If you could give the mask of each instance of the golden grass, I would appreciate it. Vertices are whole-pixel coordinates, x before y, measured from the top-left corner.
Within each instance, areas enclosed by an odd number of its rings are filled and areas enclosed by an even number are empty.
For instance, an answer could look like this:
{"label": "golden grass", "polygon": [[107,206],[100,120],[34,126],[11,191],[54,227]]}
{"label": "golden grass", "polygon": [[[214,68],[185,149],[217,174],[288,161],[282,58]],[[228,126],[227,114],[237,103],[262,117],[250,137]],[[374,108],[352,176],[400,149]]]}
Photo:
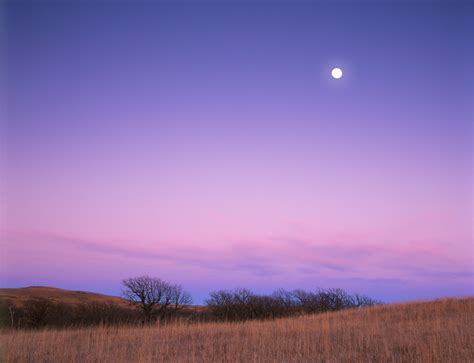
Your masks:
{"label": "golden grass", "polygon": [[[3,301],[11,302],[15,305],[21,305],[26,301],[31,299],[40,298],[46,299],[56,303],[75,304],[98,302],[99,303],[109,303],[122,308],[134,308],[129,301],[122,297],[102,294],[93,292],[72,290],[43,286],[29,286],[31,287],[15,288],[0,288],[0,302]],[[206,310],[206,306],[192,305],[187,305],[186,310],[201,311]]]}
{"label": "golden grass", "polygon": [[20,304],[29,299],[38,298],[43,298],[54,302],[71,303],[84,303],[95,302],[112,303],[124,307],[129,307],[130,305],[127,300],[120,297],[101,294],[97,293],[82,291],[78,291],[42,286],[30,286],[32,287],[18,288],[0,288],[0,300],[7,300],[11,301],[15,304]]}
{"label": "golden grass", "polygon": [[203,323],[191,325],[180,323],[165,326],[133,327],[106,327],[64,330],[24,331],[4,331],[0,333],[0,361],[5,362],[155,362],[159,361],[176,362],[456,362],[473,362],[474,355],[474,298],[450,299],[373,307],[361,310],[354,310],[261,322],[227,323]]}

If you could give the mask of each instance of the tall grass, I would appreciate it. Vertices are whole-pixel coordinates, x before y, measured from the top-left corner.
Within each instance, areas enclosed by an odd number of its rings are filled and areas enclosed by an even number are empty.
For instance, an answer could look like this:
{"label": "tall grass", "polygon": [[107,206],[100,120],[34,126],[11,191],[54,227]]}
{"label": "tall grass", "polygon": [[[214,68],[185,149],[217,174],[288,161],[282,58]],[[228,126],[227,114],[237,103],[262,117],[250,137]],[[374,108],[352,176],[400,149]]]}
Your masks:
{"label": "tall grass", "polygon": [[6,330],[0,333],[0,361],[5,362],[154,362],[158,361],[179,362],[456,362],[474,362],[474,298],[462,299],[448,299],[426,302],[379,306],[358,310],[351,310],[270,321],[254,321],[239,323],[222,323],[174,324],[163,326],[129,327],[104,327],[79,329],[28,331],[16,330],[10,331]]}

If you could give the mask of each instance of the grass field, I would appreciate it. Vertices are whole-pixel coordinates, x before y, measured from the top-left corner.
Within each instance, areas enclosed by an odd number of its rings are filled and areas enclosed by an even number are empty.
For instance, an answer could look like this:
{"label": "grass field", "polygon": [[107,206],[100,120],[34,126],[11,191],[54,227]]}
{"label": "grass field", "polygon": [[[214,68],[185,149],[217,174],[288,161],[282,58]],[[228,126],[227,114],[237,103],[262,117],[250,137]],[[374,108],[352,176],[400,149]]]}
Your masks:
{"label": "grass field", "polygon": [[73,303],[101,302],[112,303],[125,307],[129,307],[131,305],[126,300],[120,297],[90,292],[69,290],[51,287],[41,286],[30,286],[32,287],[20,288],[0,288],[0,300],[8,300],[16,304],[20,304],[29,299],[36,298],[40,298],[47,299],[54,302]]}
{"label": "grass field", "polygon": [[261,322],[257,321],[238,323],[199,323],[191,325],[180,323],[165,326],[131,327],[105,327],[81,329],[29,331],[21,330],[11,331],[7,330],[0,332],[0,361],[5,362],[154,362],[158,361],[179,362],[447,362],[459,363],[474,361],[474,298],[464,298],[379,306],[358,310],[349,310],[338,312]]}

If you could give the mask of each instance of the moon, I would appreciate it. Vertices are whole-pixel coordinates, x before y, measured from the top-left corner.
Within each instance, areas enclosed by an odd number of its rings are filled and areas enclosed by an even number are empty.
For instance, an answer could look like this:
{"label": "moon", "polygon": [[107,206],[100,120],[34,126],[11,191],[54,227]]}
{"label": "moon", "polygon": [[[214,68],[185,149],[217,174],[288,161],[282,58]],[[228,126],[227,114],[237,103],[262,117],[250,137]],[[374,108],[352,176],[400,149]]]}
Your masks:
{"label": "moon", "polygon": [[331,74],[334,79],[340,79],[343,75],[342,69],[336,67],[332,69]]}

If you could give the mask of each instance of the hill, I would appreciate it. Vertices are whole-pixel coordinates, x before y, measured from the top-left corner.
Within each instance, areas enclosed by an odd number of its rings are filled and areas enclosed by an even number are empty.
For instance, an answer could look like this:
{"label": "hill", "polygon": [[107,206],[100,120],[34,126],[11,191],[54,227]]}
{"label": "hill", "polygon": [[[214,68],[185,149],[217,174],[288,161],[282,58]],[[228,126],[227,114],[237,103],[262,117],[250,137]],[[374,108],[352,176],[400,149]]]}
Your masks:
{"label": "hill", "polygon": [[0,288],[0,300],[8,300],[16,304],[20,304],[29,299],[38,298],[43,298],[51,300],[55,302],[59,302],[76,304],[80,303],[97,302],[113,303],[122,306],[129,306],[129,303],[124,299],[120,297],[91,292],[70,290],[58,288],[41,286],[30,286],[32,287],[16,288]]}
{"label": "hill", "polygon": [[336,312],[266,321],[251,321],[239,323],[199,323],[195,324],[177,323],[162,326],[122,327],[102,327],[64,330],[5,330],[0,332],[0,354],[3,362],[43,362],[62,361],[73,362],[94,361],[123,362],[127,361],[142,362],[172,361],[179,362],[435,362],[452,363],[471,362],[474,352],[474,298],[463,298],[377,306],[361,309],[352,309]]}
{"label": "hill", "polygon": [[[4,301],[11,302],[15,305],[20,305],[30,299],[41,298],[50,300],[54,302],[60,302],[68,304],[78,304],[94,302],[107,303],[114,304],[121,307],[130,308],[132,307],[127,300],[121,297],[92,292],[75,290],[71,290],[59,288],[43,286],[29,286],[31,287],[17,288],[0,288],[0,302]],[[205,311],[207,307],[199,305],[187,305],[185,310],[190,311]]]}

